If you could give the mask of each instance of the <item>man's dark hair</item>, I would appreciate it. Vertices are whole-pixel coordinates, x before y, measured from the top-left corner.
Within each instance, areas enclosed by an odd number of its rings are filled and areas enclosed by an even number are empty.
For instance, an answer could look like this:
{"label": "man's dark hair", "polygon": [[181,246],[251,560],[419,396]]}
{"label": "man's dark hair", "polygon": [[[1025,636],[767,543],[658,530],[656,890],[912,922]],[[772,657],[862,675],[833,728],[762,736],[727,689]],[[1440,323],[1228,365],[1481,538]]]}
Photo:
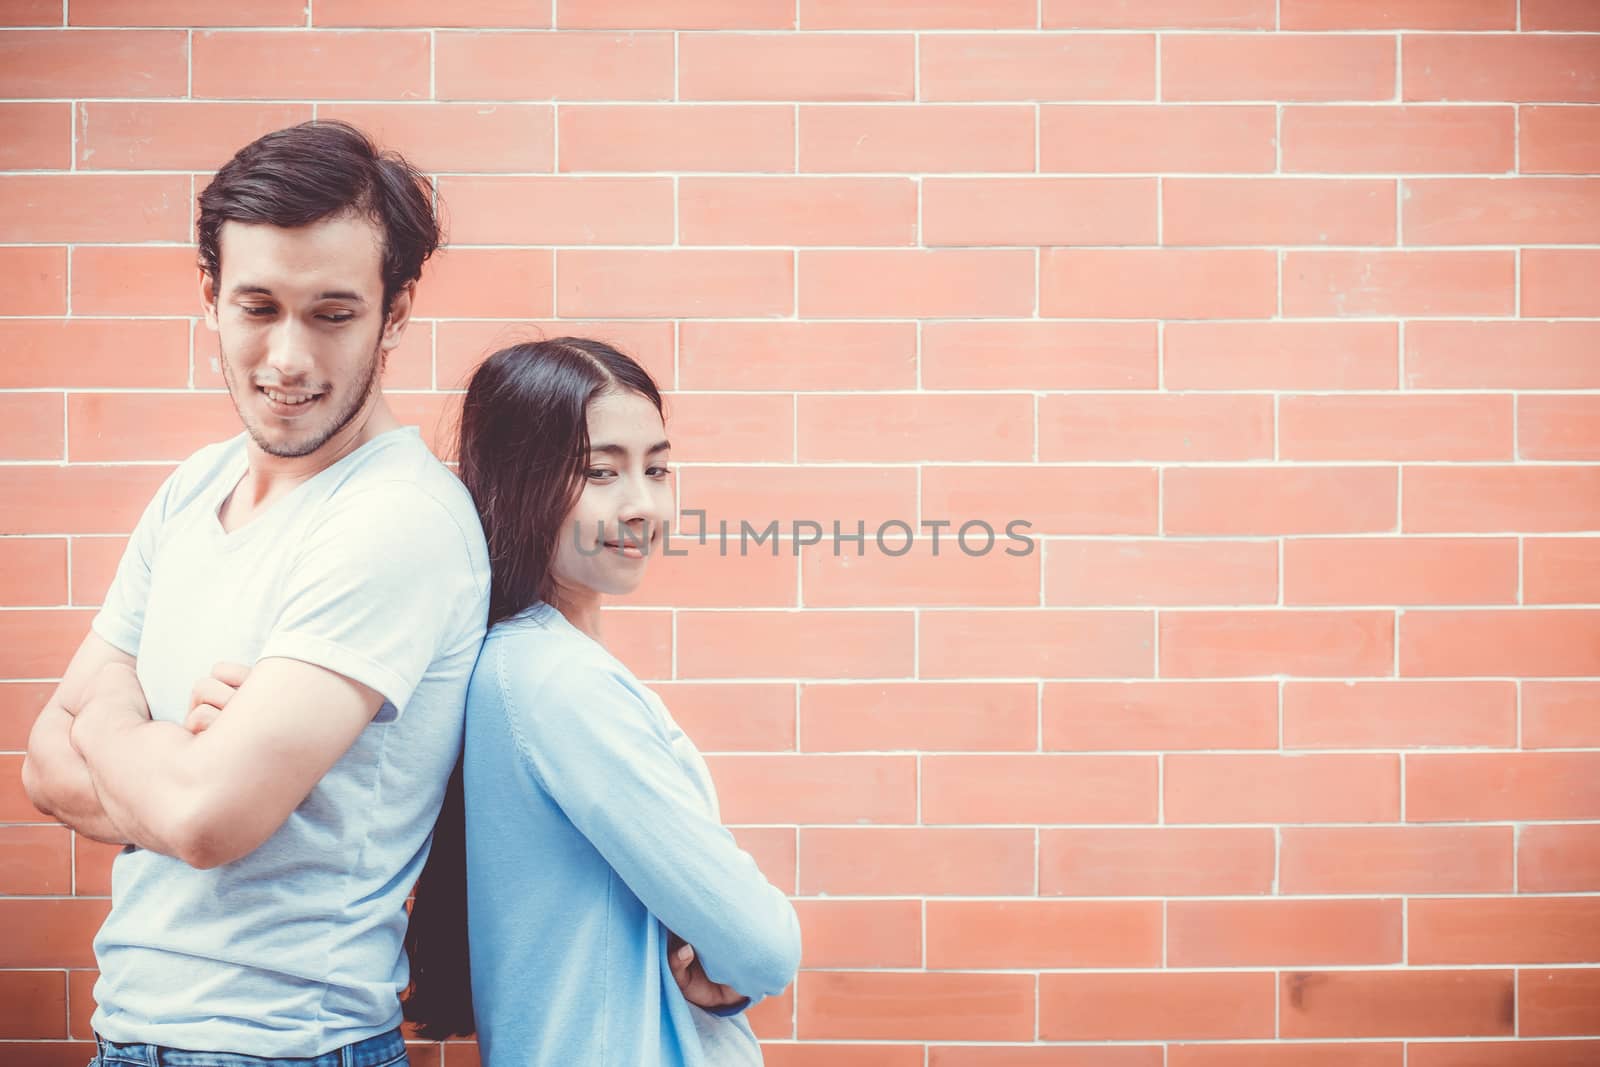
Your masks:
{"label": "man's dark hair", "polygon": [[386,316],[395,294],[420,276],[422,265],[440,244],[441,236],[427,182],[415,168],[396,152],[380,152],[368,136],[346,122],[311,121],[266,134],[238,151],[200,195],[197,227],[200,265],[216,283],[220,278],[220,229],[225,221],[264,223],[284,228],[299,227],[348,212],[370,218],[382,235],[383,310]]}

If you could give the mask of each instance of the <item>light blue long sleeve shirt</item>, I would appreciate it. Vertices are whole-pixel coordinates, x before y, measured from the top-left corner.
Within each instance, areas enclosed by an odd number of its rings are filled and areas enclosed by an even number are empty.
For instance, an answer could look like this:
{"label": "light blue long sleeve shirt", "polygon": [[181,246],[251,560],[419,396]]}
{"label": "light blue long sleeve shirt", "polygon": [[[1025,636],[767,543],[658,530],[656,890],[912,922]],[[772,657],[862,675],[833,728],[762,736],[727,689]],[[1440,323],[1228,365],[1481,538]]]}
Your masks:
{"label": "light blue long sleeve shirt", "polygon": [[694,946],[708,976],[756,1001],[783,991],[797,972],[801,942],[794,908],[720,823],[715,793],[703,760],[657,698],[611,655],[547,604],[540,604],[491,630],[474,672],[466,708],[465,777],[470,947],[477,1027],[486,1067],[666,1067],[760,1063],[759,1047],[742,1013],[708,1014],[684,1001],[666,961],[668,929]]}

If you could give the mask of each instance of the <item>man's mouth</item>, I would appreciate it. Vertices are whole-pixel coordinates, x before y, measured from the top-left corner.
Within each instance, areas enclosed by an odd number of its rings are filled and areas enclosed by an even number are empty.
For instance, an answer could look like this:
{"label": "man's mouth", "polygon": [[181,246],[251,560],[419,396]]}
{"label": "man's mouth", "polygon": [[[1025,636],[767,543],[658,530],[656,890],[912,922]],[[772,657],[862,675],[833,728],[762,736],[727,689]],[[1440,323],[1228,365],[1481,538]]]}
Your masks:
{"label": "man's mouth", "polygon": [[287,391],[261,386],[259,390],[269,401],[273,410],[280,414],[293,414],[320,398],[323,394],[319,392],[307,392]]}

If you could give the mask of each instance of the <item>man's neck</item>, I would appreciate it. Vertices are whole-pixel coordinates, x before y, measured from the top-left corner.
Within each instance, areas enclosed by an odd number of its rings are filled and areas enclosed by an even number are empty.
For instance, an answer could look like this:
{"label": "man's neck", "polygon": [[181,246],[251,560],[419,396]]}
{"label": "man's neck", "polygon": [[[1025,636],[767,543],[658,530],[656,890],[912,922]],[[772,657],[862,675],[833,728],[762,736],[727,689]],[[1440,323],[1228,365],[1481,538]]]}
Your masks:
{"label": "man's neck", "polygon": [[223,506],[221,516],[224,528],[231,531],[249,522],[282,496],[378,437],[402,425],[379,393],[371,406],[355,418],[314,452],[302,456],[282,457],[266,453],[251,439],[246,440],[247,471]]}

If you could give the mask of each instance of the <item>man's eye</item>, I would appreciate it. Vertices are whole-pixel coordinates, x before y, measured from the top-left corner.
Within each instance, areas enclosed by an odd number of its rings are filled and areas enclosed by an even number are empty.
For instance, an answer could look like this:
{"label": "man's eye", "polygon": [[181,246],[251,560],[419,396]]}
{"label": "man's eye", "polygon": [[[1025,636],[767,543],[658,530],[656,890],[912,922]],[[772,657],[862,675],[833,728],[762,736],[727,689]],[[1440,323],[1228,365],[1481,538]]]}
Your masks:
{"label": "man's eye", "polygon": [[253,306],[247,305],[242,308],[246,315],[253,317],[263,317],[270,316],[274,310],[271,306]]}
{"label": "man's eye", "polygon": [[321,315],[317,316],[328,323],[340,324],[350,321],[355,315],[346,312],[345,314],[337,314]]}

